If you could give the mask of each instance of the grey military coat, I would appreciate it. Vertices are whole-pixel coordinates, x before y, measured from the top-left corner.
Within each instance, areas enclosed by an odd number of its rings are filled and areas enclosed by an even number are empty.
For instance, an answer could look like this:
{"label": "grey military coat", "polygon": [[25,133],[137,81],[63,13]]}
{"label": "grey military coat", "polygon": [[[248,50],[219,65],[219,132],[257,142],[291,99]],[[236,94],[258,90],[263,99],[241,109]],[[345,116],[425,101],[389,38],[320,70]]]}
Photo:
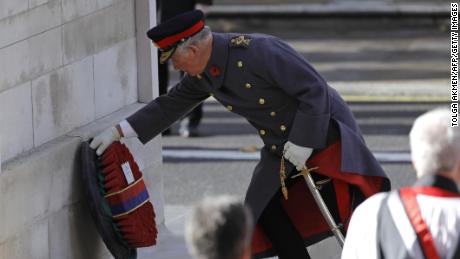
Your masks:
{"label": "grey military coat", "polygon": [[[350,110],[334,89],[330,88],[326,82],[306,60],[288,45],[276,37],[258,34],[245,35],[213,33],[213,47],[211,57],[201,78],[186,76],[166,94],[157,98],[127,119],[138,135],[141,142],[146,143],[211,95],[231,112],[241,115],[257,130],[265,145],[261,151],[261,159],[255,169],[246,196],[246,202],[252,210],[256,221],[270,199],[280,187],[279,173],[280,159],[284,144],[288,140],[298,145],[314,148],[316,150],[327,147],[328,132],[332,121],[337,125],[342,143],[342,159],[341,168],[343,172],[352,172],[365,175],[386,177],[378,163],[365,145],[363,138]],[[288,162],[285,169],[291,173],[295,168]]]}

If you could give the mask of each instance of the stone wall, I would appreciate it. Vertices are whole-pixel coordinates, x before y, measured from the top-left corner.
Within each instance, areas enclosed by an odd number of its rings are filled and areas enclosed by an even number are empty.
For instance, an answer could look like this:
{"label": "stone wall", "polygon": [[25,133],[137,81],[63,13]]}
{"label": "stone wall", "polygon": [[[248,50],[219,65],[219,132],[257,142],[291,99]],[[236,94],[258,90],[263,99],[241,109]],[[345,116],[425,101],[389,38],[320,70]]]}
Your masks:
{"label": "stone wall", "polygon": [[2,122],[0,126],[2,161],[8,160],[23,152],[39,146],[74,129],[137,101],[136,49],[134,0],[102,0],[94,1],[72,0],[1,0],[0,6],[0,72],[0,117]]}
{"label": "stone wall", "polygon": [[[120,121],[141,107],[139,100],[146,102],[157,96],[156,63],[156,52],[145,37],[145,30],[156,22],[155,0],[0,0],[0,123],[0,258],[111,258],[96,232],[85,203],[82,199],[82,188],[80,180],[79,149],[82,140],[86,140],[102,130]],[[127,143],[144,174],[156,211],[158,223],[164,222],[161,167],[161,145],[158,138],[144,146],[136,139],[129,139]]]}

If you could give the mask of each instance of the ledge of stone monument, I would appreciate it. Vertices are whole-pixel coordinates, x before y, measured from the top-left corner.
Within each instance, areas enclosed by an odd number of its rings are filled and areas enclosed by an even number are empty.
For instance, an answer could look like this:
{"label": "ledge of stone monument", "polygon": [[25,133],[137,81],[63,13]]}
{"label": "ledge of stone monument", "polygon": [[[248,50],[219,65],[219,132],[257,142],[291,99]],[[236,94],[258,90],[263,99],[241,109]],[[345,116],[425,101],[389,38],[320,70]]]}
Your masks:
{"label": "ledge of stone monument", "polygon": [[[134,103],[119,110],[96,120],[88,124],[78,128],[60,137],[54,139],[37,147],[23,153],[11,159],[2,162],[2,168],[5,173],[12,170],[11,168],[23,163],[28,159],[39,156],[41,157],[53,148],[58,148],[63,145],[70,145],[68,144],[76,145],[80,143],[77,141],[85,141],[93,137],[105,129],[116,124],[144,106],[146,104]],[[159,144],[158,137],[151,141],[144,146],[135,138],[131,139],[126,139],[122,141],[127,144],[132,152],[136,152],[136,149],[150,149],[151,153],[161,149],[159,147],[155,148],[155,144]],[[155,159],[149,158],[145,161],[149,162],[142,167],[148,167],[156,163],[161,163],[161,157],[155,156]]]}
{"label": "ledge of stone monument", "polygon": [[88,124],[78,128],[66,134],[66,136],[73,137],[79,137],[83,140],[87,140],[92,137],[96,135],[103,130],[118,123],[130,115],[144,106],[145,104],[138,103],[134,103],[101,118],[99,118],[92,122]]}
{"label": "ledge of stone monument", "polygon": [[[0,243],[16,235],[35,222],[52,216],[60,211],[81,201],[82,195],[81,181],[78,180],[80,146],[82,141],[88,139],[104,129],[122,120],[145,105],[143,104],[132,104],[120,110],[33,149],[14,158],[2,163],[2,172],[0,176],[0,208],[2,208],[2,224],[0,224]],[[125,142],[129,147],[141,169],[145,171],[145,179],[149,185],[149,191],[156,210],[157,218],[157,224],[161,224],[164,220],[163,203],[163,189],[162,174],[160,173],[162,160],[160,139],[156,138],[145,145],[141,144],[136,137]]]}
{"label": "ledge of stone monument", "polygon": [[[68,137],[80,137],[83,142],[93,137],[107,128],[115,125],[144,106],[146,104],[136,103],[127,106],[113,113],[99,119],[87,125],[81,127],[67,134]],[[144,145],[136,138],[124,139],[121,141],[128,146],[136,159],[136,161],[139,165],[140,169],[148,168],[152,166],[161,164],[162,162],[160,142],[158,137]]]}

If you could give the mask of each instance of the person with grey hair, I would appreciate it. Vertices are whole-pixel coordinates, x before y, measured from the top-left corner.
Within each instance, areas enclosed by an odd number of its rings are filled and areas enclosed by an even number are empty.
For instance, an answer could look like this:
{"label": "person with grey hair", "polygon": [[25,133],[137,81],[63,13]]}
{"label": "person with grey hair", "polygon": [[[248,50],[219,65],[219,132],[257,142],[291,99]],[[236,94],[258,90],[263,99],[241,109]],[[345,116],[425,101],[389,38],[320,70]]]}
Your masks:
{"label": "person with grey hair", "polygon": [[412,160],[418,179],[412,187],[404,187],[392,192],[378,194],[373,196],[361,204],[355,211],[351,219],[342,254],[342,259],[358,259],[387,258],[394,259],[407,258],[448,259],[460,258],[460,195],[458,187],[460,186],[460,128],[450,126],[450,112],[446,109],[437,109],[428,112],[417,118],[410,133],[410,143]]}
{"label": "person with grey hair", "polygon": [[250,248],[253,224],[249,209],[240,201],[236,198],[231,196],[222,196],[213,198],[206,198],[194,208],[191,216],[186,223],[185,232],[185,236],[190,253],[196,259],[247,259],[251,258],[251,250]]}

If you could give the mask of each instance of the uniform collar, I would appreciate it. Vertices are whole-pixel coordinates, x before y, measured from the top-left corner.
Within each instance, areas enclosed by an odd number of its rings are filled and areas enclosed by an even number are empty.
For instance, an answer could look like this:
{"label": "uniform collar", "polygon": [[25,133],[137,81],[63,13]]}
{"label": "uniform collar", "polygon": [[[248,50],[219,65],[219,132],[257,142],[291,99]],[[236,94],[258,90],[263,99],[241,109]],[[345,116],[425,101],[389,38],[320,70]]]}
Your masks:
{"label": "uniform collar", "polygon": [[218,88],[222,86],[223,81],[225,74],[227,64],[229,47],[228,41],[228,37],[224,34],[218,33],[212,33],[213,37],[212,50],[210,58],[206,67],[203,73],[210,81],[213,88]]}
{"label": "uniform collar", "polygon": [[414,186],[430,186],[435,187],[459,194],[459,190],[456,185],[454,181],[446,177],[439,175],[427,175],[429,176],[424,176],[415,182]]}

